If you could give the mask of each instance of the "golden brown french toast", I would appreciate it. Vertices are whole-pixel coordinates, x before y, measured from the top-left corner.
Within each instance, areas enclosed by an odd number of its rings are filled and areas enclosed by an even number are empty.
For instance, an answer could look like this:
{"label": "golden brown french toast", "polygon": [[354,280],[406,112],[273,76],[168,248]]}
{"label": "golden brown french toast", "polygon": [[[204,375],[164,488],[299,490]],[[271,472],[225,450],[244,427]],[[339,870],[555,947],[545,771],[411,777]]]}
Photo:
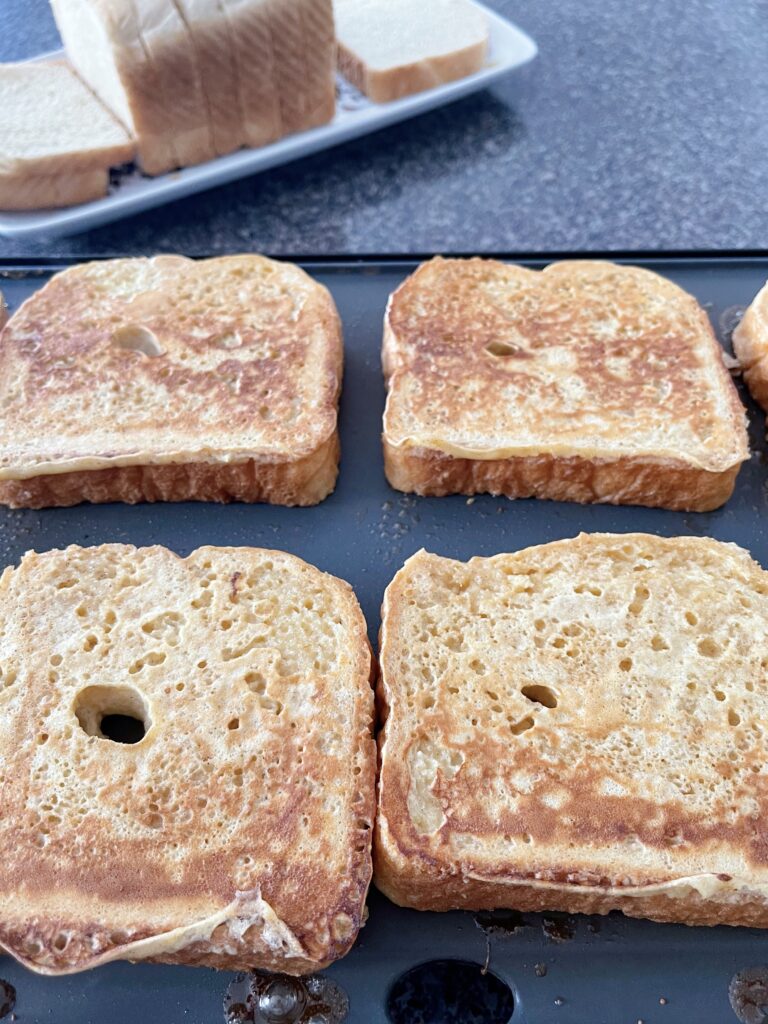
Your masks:
{"label": "golden brown french toast", "polygon": [[647,270],[596,261],[565,261],[537,271],[492,260],[435,259],[419,267],[391,296],[384,324],[383,360],[389,391],[384,419],[384,449],[387,477],[394,488],[426,495],[487,492],[515,497],[646,505],[701,511],[717,508],[729,498],[741,463],[749,456],[744,413],[708,319],[696,300],[671,282]]}
{"label": "golden brown french toast", "polygon": [[19,508],[115,501],[238,500],[305,506],[322,500],[334,487],[338,465],[337,407],[343,356],[339,318],[329,292],[297,267],[251,254],[196,261],[177,256],[109,260],[72,267],[56,275],[15,312],[0,334],[0,502]]}
{"label": "golden brown french toast", "polygon": [[427,910],[506,908],[598,913],[619,909],[628,915],[689,924],[768,926],[768,845],[763,824],[768,808],[764,729],[768,651],[768,574],[737,546],[703,538],[594,534],[464,563],[421,552],[409,559],[386,590],[383,611],[380,690],[387,720],[380,738],[379,806],[374,849],[375,882],[395,903]]}
{"label": "golden brown french toast", "polygon": [[0,577],[0,750],[3,808],[0,818],[0,946],[34,970],[52,975],[73,972],[115,959],[147,959],[231,969],[265,968],[298,975],[323,967],[349,950],[361,924],[371,871],[370,839],[374,813],[375,749],[372,734],[371,657],[362,614],[349,585],[286,553],[252,548],[200,548],[183,560],[162,547],[105,546],[28,554]]}

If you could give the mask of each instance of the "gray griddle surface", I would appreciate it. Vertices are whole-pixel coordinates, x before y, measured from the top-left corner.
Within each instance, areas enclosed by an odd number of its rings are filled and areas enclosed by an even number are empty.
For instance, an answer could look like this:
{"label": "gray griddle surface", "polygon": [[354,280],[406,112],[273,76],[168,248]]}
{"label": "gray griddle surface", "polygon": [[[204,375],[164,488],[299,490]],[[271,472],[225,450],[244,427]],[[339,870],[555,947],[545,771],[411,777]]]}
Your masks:
{"label": "gray griddle surface", "polygon": [[[382,592],[404,559],[420,548],[461,559],[511,550],[592,531],[706,535],[745,546],[762,565],[768,568],[768,472],[763,417],[749,400],[753,456],[740,472],[734,497],[723,509],[703,515],[624,507],[589,506],[528,500],[513,502],[493,497],[424,499],[391,491],[383,475],[380,434],[384,396],[379,357],[382,319],[387,296],[416,265],[409,261],[305,262],[305,268],[332,291],[344,324],[346,364],[341,410],[342,463],[337,490],[315,509],[209,504],[86,506],[38,511],[0,511],[0,567],[16,562],[25,550],[120,541],[138,545],[163,544],[183,555],[201,544],[266,546],[287,550],[350,582],[360,599],[375,645]],[[630,920],[614,914],[604,919],[579,918],[555,928],[540,915],[526,915],[523,928],[482,930],[471,913],[425,914],[399,909],[372,891],[369,920],[351,954],[327,972],[349,994],[351,1024],[381,1024],[389,1020],[385,1007],[392,984],[406,970],[431,959],[456,958],[483,964],[489,954],[491,971],[510,985],[516,998],[512,1024],[724,1024],[737,1020],[728,1001],[728,983],[736,971],[768,962],[768,934],[742,929],[695,929]],[[61,1024],[134,1024],[139,1021],[167,1024],[221,1024],[223,997],[231,976],[203,969],[117,963],[86,973],[58,979],[36,977],[5,956],[0,959],[0,977],[17,987],[17,1020]],[[662,273],[698,297],[726,346],[735,318],[768,278],[768,257],[628,259]],[[0,284],[12,311],[58,267],[6,266],[0,268]],[[453,1015],[412,1018],[413,1023],[453,1024]]]}

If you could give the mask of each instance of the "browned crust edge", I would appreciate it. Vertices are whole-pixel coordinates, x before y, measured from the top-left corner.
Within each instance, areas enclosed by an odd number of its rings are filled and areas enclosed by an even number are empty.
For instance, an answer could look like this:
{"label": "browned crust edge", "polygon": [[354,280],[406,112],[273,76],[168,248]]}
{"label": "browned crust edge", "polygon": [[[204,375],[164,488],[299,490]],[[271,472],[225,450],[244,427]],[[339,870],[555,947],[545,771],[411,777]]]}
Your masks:
{"label": "browned crust edge", "polygon": [[423,448],[399,449],[383,437],[386,476],[392,488],[425,496],[487,493],[514,498],[532,497],[583,503],[635,504],[681,511],[710,511],[723,505],[732,495],[740,464],[715,472],[693,467],[681,461],[631,457],[611,459],[588,459],[578,456],[565,457],[544,453],[533,456],[516,456],[505,459],[480,460],[457,458],[435,450]]}
{"label": "browned crust edge", "polygon": [[374,840],[374,885],[396,904],[421,910],[444,911],[460,908],[479,910],[506,908],[529,912],[557,910],[570,913],[607,914],[617,909],[626,915],[666,923],[678,923],[695,926],[717,926],[768,927],[768,900],[755,892],[726,891],[719,895],[705,897],[694,890],[686,891],[685,896],[655,892],[644,895],[623,895],[615,890],[580,892],[576,884],[544,888],[523,882],[471,878],[461,873],[436,872],[433,864],[429,880],[422,875],[424,867],[418,854],[411,854],[417,864],[404,866],[393,862],[383,844],[378,825]]}
{"label": "browned crust edge", "polygon": [[65,207],[99,199],[107,194],[109,183],[109,174],[107,168],[98,168],[87,171],[71,171],[45,175],[17,175],[7,178],[0,177],[0,210],[33,210],[48,207]]}
{"label": "browned crust edge", "polygon": [[234,463],[212,462],[192,462],[162,465],[146,464],[41,475],[18,480],[0,481],[0,503],[15,508],[34,508],[73,506],[85,502],[95,503],[122,502],[130,504],[161,501],[262,502],[290,506],[307,506],[319,503],[333,491],[337,477],[340,450],[338,432],[336,431],[309,455],[295,461],[268,461],[256,458]]}

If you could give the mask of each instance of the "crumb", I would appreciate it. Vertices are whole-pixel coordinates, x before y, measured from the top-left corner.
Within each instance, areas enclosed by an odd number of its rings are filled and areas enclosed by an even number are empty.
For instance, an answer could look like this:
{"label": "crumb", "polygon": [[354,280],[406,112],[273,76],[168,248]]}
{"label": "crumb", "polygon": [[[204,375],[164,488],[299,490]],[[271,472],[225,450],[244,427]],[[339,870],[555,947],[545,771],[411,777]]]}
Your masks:
{"label": "crumb", "polygon": [[534,970],[537,977],[542,977],[546,976],[547,972],[547,965],[544,963],[536,963],[534,966]]}
{"label": "crumb", "polygon": [[470,497],[466,499],[466,505],[469,506],[473,504],[475,500],[475,498],[474,497]]}
{"label": "crumb", "polygon": [[565,1000],[561,997],[557,996],[554,1000],[554,1005],[557,1006],[561,1006],[565,1004]]}
{"label": "crumb", "polygon": [[663,1006],[668,1004],[668,1000],[664,997],[663,996],[659,998],[659,1004]]}

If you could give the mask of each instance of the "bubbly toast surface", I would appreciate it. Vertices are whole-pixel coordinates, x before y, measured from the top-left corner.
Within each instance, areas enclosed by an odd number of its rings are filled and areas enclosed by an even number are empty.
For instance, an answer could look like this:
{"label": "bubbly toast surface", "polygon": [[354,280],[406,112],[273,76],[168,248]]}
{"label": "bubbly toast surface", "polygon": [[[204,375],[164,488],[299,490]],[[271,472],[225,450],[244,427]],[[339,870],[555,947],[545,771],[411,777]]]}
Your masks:
{"label": "bubbly toast surface", "polygon": [[[708,500],[720,504],[730,494],[738,467],[749,456],[744,413],[707,317],[694,298],[671,282],[647,270],[595,261],[567,261],[536,271],[491,260],[435,259],[421,266],[391,297],[385,321],[383,360],[389,391],[384,419],[384,445],[389,479],[397,488],[429,494],[490,490],[495,493],[669,505],[697,508],[702,500],[683,476],[687,470],[710,477],[713,493]],[[522,460],[556,460],[549,479],[525,482],[492,477],[495,462],[513,476]],[[581,464],[597,471],[620,462],[621,478],[568,494],[568,484]],[[663,494],[632,494],[631,472],[651,466],[670,475]],[[490,464],[457,476],[449,459]],[[680,471],[680,494],[676,496],[674,473]]]}
{"label": "bubbly toast surface", "polygon": [[[370,873],[370,840],[374,811],[375,748],[372,733],[371,655],[361,611],[349,585],[286,553],[252,548],[201,548],[182,559],[162,547],[105,546],[28,554],[0,577],[0,680],[3,813],[0,817],[0,945],[30,968],[52,974],[73,972],[114,959],[151,959],[232,969],[260,967],[298,974],[320,968],[348,951],[361,925]],[[137,720],[139,742],[119,742],[112,738],[116,715]]]}
{"label": "bubbly toast surface", "polygon": [[[0,485],[54,475],[129,467],[206,466],[211,469],[249,464],[252,476],[284,466],[287,473],[302,462],[317,461],[324,452],[337,454],[337,406],[343,356],[339,318],[329,293],[297,267],[250,254],[198,261],[176,256],[111,260],[75,266],[56,275],[16,311],[0,335]],[[319,500],[334,487],[338,458],[330,457],[321,476],[310,472],[283,495],[277,491],[269,500],[301,504]]]}
{"label": "bubbly toast surface", "polygon": [[768,806],[764,745],[768,651],[768,575],[739,547],[702,538],[595,534],[463,563],[421,552],[407,561],[387,590],[383,607],[380,696],[387,715],[380,741],[379,809],[374,847],[375,883],[397,903],[423,909],[510,907],[606,913],[615,908],[634,916],[688,923],[768,926],[768,842],[763,824]]}

